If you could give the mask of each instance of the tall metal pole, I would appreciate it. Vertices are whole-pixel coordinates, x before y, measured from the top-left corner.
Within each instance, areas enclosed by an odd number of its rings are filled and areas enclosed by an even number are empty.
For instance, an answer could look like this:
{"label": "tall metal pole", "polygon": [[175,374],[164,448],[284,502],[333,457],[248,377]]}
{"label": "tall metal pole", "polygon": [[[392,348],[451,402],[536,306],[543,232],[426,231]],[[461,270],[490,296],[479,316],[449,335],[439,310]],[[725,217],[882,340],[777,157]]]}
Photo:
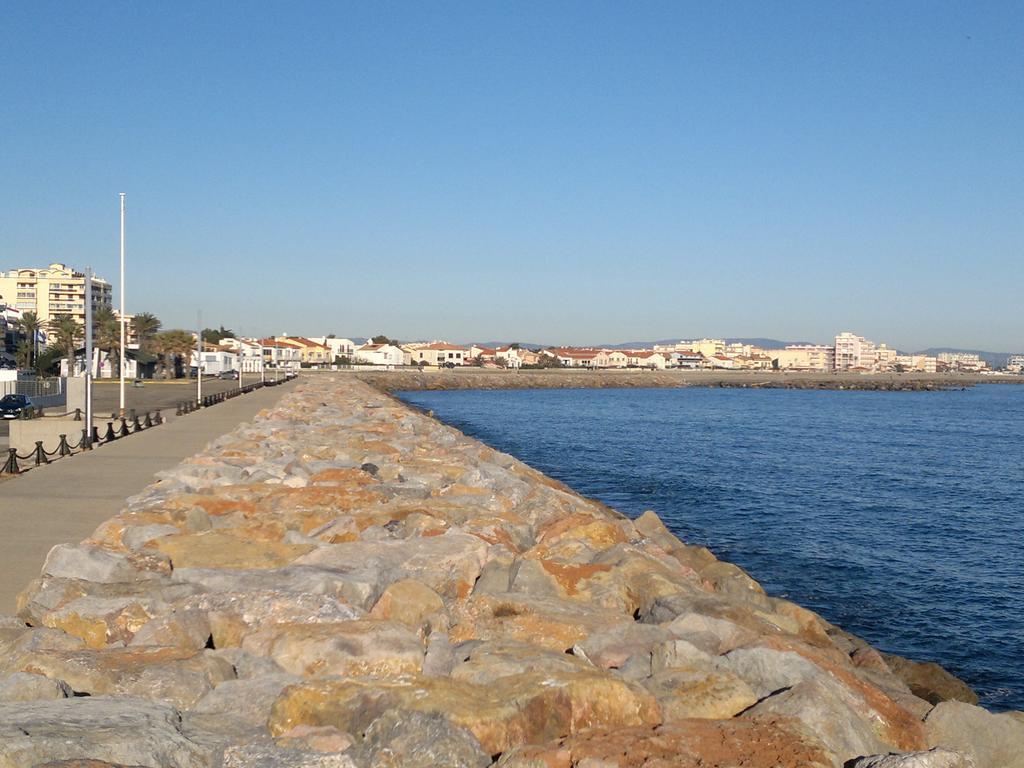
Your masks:
{"label": "tall metal pole", "polygon": [[[87,267],[85,273],[85,299],[84,303],[85,321],[85,357],[86,361],[85,374],[85,416],[86,444],[91,443],[92,437],[93,415],[92,378],[93,335],[92,308],[92,267]],[[69,375],[73,375],[74,355],[74,353],[69,361]]]}
{"label": "tall metal pole", "polygon": [[201,309],[198,313],[197,338],[197,400],[201,408],[202,398],[202,330]]}
{"label": "tall metal pole", "polygon": [[119,399],[121,416],[125,416],[125,372],[126,350],[125,282],[125,193],[121,192],[120,197],[120,366]]}

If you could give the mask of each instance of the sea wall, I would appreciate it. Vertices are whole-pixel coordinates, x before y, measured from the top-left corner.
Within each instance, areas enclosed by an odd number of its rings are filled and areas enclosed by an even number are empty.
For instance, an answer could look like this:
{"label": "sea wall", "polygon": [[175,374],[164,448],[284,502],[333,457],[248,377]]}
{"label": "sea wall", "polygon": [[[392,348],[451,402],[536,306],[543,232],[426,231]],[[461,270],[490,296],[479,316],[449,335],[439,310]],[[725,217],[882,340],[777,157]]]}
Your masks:
{"label": "sea wall", "polygon": [[168,472],[80,543],[53,547],[39,577],[20,595],[17,616],[0,618],[0,767],[113,765],[170,768],[448,766],[526,768],[868,766],[1005,768],[1024,765],[1024,715],[993,714],[966,702],[971,691],[940,669],[892,659],[793,603],[769,596],[744,571],[674,537],[652,512],[632,520],[420,413],[349,375],[305,377],[277,405]]}
{"label": "sea wall", "polygon": [[350,374],[388,392],[424,390],[477,389],[617,388],[668,388],[701,387],[782,389],[827,389],[881,391],[930,391],[965,388],[981,383],[1024,384],[1024,376],[987,376],[960,374],[885,374],[782,372],[609,369],[595,370],[567,369],[523,370],[511,371],[471,368],[413,370],[403,369],[389,371],[357,368]]}

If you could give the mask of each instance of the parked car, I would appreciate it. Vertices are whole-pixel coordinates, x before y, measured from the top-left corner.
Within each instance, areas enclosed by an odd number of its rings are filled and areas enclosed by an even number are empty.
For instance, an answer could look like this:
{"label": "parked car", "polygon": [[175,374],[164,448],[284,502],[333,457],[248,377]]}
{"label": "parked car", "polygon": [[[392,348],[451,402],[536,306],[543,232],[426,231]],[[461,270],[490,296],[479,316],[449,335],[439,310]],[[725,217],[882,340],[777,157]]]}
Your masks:
{"label": "parked car", "polygon": [[0,399],[0,418],[7,419],[13,419],[21,417],[26,410],[31,411],[35,410],[34,404],[28,396],[19,394],[9,394]]}
{"label": "parked car", "polygon": [[223,371],[218,374],[218,379],[225,380],[238,380],[238,372],[233,370],[229,370],[227,371]]}

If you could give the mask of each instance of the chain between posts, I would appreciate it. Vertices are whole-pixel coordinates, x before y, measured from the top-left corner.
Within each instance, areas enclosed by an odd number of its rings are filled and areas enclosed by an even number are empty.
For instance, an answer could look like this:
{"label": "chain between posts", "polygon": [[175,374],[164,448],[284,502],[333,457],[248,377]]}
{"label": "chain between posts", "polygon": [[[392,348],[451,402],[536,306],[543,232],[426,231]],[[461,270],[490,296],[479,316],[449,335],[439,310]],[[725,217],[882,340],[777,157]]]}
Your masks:
{"label": "chain between posts", "polygon": [[[0,468],[0,475],[7,474],[16,475],[28,471],[22,467],[22,462],[28,462],[37,467],[51,463],[51,459],[72,456],[119,439],[123,437],[161,425],[165,422],[159,409],[154,412],[146,412],[144,419],[140,419],[137,414],[133,414],[131,428],[123,418],[119,428],[115,430],[112,422],[108,422],[106,432],[101,439],[97,426],[93,425],[89,437],[89,430],[82,428],[80,437],[72,443],[68,440],[67,434],[60,434],[58,444],[53,451],[46,450],[42,440],[36,441],[33,449],[26,454],[21,454],[14,448],[9,448]],[[81,421],[80,409],[76,409],[75,420]]]}
{"label": "chain between posts", "polygon": [[[9,448],[3,464],[0,468],[0,474],[20,474],[27,470],[21,468],[20,462],[32,462],[35,467],[50,463],[50,459],[71,456],[163,424],[165,420],[160,409],[151,412],[147,411],[143,418],[133,409],[126,418],[122,417],[118,426],[114,427],[115,417],[108,421],[102,438],[96,425],[82,429],[81,436],[73,444],[69,442],[66,434],[61,434],[57,448],[52,451],[46,451],[42,441],[36,441],[35,448],[27,454],[19,454],[15,448]],[[199,400],[177,402],[175,415],[180,416],[193,413],[203,408],[212,406],[265,387],[275,386],[285,381],[269,381],[250,384],[235,390],[206,396]],[[84,419],[81,409],[75,408],[73,420],[80,422]],[[38,418],[43,415],[41,409],[28,418]]]}

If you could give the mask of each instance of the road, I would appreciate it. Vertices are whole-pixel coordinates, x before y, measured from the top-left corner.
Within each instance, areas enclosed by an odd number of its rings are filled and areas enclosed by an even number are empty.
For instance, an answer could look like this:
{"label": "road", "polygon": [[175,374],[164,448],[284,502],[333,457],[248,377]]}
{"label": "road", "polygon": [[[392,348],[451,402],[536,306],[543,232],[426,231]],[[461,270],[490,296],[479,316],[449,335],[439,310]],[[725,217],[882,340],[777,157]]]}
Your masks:
{"label": "road", "polygon": [[[137,388],[126,382],[126,405],[128,409],[135,408],[139,414],[159,409],[173,412],[179,402],[196,398],[196,380],[183,380],[165,381],[146,381],[143,387]],[[96,381],[94,388],[94,410],[97,415],[116,413],[119,409],[119,387],[117,381]],[[225,392],[239,387],[238,381],[225,381],[204,377],[203,386],[204,395]],[[0,420],[0,451],[4,451],[8,448],[9,423]],[[243,378],[242,384],[251,384],[257,380],[256,375],[249,375]]]}

